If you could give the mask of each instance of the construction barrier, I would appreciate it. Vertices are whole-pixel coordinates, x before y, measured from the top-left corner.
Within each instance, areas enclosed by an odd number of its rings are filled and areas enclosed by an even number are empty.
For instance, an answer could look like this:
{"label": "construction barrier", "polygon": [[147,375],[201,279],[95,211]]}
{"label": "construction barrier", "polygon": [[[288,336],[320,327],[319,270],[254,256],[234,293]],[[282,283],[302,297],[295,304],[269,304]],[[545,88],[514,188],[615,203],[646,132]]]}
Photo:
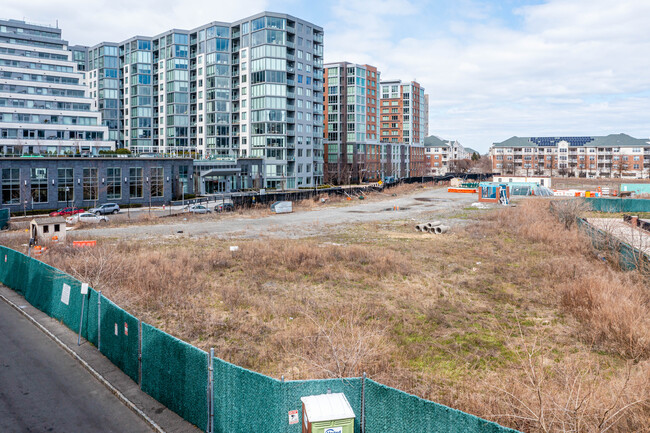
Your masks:
{"label": "construction barrier", "polygon": [[650,199],[615,198],[586,198],[585,202],[589,204],[594,211],[613,213],[618,212],[650,212]]}
{"label": "construction barrier", "polygon": [[449,187],[447,192],[452,193],[477,193],[479,189],[475,188],[463,188],[455,187],[457,188]]}
{"label": "construction barrier", "polygon": [[365,431],[369,433],[389,432],[394,433],[424,433],[437,432],[454,433],[477,432],[490,433],[514,431],[477,417],[406,393],[371,380],[366,378],[365,388],[366,414]]}
{"label": "construction barrier", "polygon": [[[60,270],[4,246],[0,246],[0,282],[20,293],[35,307],[60,321],[99,348],[101,352],[132,379],[140,384],[142,390],[193,424],[205,431],[236,433],[240,432],[301,433],[302,423],[289,423],[289,413],[297,413],[302,421],[301,397],[332,392],[345,394],[355,414],[354,433],[362,432],[362,414],[365,410],[365,433],[405,432],[515,432],[489,421],[413,396],[365,378],[354,378],[298,381],[281,381],[234,365],[214,357],[199,349],[139,320],[90,287],[86,295],[81,295],[81,283]],[[82,299],[84,303],[84,312],[81,318]]]}
{"label": "construction barrier", "polygon": [[141,386],[142,390],[188,421],[205,431],[208,425],[208,402],[207,398],[208,380],[208,354],[143,322],[142,327],[142,379]]}
{"label": "construction barrier", "polygon": [[96,240],[87,240],[83,241],[73,241],[73,247],[92,247],[96,246]]}
{"label": "construction barrier", "polygon": [[[100,330],[101,340],[99,350],[118,367],[136,382],[138,381],[139,363],[138,357],[139,347],[139,322],[136,318],[120,308],[105,297],[101,296],[100,304],[101,319]],[[91,308],[96,307],[93,304]]]}

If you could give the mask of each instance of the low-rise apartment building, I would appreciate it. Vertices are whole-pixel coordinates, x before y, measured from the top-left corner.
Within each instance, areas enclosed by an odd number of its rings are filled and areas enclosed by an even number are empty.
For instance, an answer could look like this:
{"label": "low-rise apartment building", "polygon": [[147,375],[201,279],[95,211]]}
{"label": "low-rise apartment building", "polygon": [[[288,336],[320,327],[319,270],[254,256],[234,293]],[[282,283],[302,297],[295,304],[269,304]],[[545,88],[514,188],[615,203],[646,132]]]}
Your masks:
{"label": "low-rise apartment building", "polygon": [[435,136],[430,136],[425,139],[424,145],[425,155],[425,165],[428,171],[427,174],[435,176],[440,175],[444,175],[450,172],[456,171],[456,166],[458,161],[471,158],[471,154],[467,151],[461,143],[456,140],[443,140]]}
{"label": "low-rise apartment building", "polygon": [[650,141],[631,137],[625,134],[612,134],[607,136],[551,137],[514,137],[499,143],[494,143],[490,150],[490,156],[492,160],[492,170],[494,174],[525,176],[535,175],[554,176],[570,176],[596,178],[600,177],[621,178],[650,178]]}

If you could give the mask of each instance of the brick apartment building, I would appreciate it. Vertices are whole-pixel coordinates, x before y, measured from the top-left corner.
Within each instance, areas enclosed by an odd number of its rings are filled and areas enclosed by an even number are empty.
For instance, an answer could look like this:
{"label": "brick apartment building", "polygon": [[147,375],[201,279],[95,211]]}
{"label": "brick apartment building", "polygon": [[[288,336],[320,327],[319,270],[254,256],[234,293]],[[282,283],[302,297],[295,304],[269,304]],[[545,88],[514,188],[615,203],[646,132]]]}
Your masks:
{"label": "brick apartment building", "polygon": [[601,177],[618,178],[650,178],[650,141],[631,137],[625,134],[612,134],[607,136],[555,137],[514,137],[499,143],[494,143],[490,150],[493,174],[511,174],[517,176],[541,175],[548,176],[568,176],[597,178]]}

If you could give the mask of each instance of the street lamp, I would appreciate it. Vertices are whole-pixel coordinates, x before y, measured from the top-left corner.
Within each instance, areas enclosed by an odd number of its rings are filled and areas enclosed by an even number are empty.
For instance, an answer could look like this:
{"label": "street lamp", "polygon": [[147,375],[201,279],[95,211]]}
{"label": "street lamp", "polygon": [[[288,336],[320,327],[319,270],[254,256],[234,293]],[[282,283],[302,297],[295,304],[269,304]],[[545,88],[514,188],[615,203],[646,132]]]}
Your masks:
{"label": "street lamp", "polygon": [[69,207],[68,192],[69,194],[69,187],[66,187],[65,190],[66,206]]}

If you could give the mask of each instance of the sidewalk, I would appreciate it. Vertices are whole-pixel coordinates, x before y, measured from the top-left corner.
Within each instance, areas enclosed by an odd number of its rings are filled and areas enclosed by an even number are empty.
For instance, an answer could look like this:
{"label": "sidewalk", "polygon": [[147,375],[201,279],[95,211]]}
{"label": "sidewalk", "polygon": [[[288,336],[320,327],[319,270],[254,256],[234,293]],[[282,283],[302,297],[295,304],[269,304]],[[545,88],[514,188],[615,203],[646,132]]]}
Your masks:
{"label": "sidewalk", "polygon": [[55,341],[60,345],[85,368],[103,384],[126,405],[150,425],[153,431],[160,432],[176,433],[187,432],[197,433],[202,431],[192,425],[157,401],[140,390],[139,386],[105,357],[90,343],[82,339],[81,345],[77,347],[77,334],[59,322],[32,306],[21,296],[6,286],[0,285],[0,302],[4,302],[3,297],[17,309],[23,313]]}

